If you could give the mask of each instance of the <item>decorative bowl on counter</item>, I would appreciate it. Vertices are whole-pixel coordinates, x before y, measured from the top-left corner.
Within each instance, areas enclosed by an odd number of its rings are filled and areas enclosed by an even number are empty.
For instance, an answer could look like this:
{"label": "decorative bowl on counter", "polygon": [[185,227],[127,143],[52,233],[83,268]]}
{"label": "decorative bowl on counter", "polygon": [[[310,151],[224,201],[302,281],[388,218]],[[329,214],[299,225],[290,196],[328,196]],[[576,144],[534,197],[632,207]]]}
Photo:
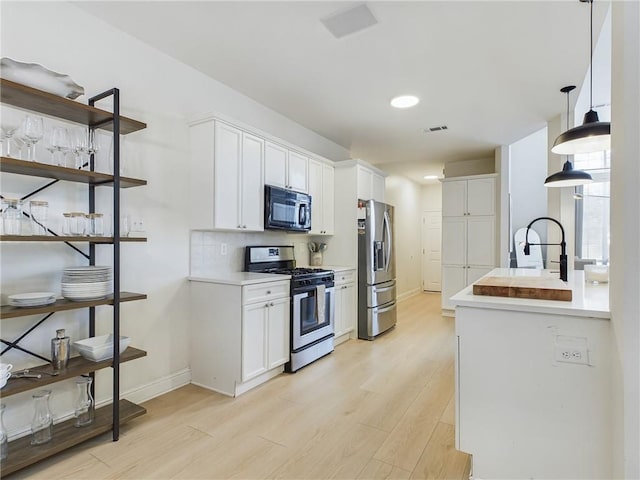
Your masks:
{"label": "decorative bowl on counter", "polygon": [[609,265],[584,265],[585,277],[585,281],[588,283],[609,283]]}
{"label": "decorative bowl on counter", "polygon": [[[107,335],[93,337],[73,342],[74,347],[85,359],[97,362],[105,360],[113,357],[113,337],[112,333]],[[120,336],[119,350],[121,355],[130,344],[130,338],[125,336]]]}

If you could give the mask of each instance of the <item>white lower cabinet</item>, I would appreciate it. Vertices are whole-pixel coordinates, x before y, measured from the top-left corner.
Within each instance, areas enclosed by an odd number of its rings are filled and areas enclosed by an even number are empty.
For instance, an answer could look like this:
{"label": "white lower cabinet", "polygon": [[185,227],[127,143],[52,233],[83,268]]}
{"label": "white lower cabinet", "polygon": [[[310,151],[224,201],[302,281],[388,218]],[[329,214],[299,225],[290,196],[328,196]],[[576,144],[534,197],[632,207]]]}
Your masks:
{"label": "white lower cabinet", "polygon": [[355,279],[355,270],[342,271],[335,272],[335,318],[334,329],[335,335],[334,339],[336,344],[342,343],[350,338],[350,333],[354,331],[357,319],[357,291]]}
{"label": "white lower cabinet", "polygon": [[192,383],[232,396],[237,396],[281,373],[284,365],[289,359],[290,311],[289,282],[280,280],[247,285],[192,281],[190,285],[192,309],[191,316],[191,359]]}

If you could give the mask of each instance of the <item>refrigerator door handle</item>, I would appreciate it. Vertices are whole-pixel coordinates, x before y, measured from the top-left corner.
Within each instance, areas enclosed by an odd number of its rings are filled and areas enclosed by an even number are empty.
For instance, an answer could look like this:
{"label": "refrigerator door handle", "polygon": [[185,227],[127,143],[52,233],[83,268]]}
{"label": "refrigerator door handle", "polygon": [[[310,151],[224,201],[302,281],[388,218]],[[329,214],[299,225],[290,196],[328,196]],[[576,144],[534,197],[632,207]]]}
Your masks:
{"label": "refrigerator door handle", "polygon": [[385,292],[391,290],[395,288],[395,281],[394,284],[391,286],[382,288],[374,287],[373,286],[373,291],[377,293]]}
{"label": "refrigerator door handle", "polygon": [[387,241],[387,249],[385,261],[385,271],[389,270],[390,261],[392,248],[392,241],[391,234],[390,221],[387,210],[384,213],[384,224]]}

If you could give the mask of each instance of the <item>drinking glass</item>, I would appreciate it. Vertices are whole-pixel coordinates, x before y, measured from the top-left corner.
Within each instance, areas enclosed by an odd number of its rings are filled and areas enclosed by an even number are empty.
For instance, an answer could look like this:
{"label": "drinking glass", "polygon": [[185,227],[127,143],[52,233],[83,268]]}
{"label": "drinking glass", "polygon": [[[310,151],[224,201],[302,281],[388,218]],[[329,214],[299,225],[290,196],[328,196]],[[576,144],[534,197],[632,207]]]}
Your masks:
{"label": "drinking glass", "polygon": [[72,130],[71,136],[72,146],[72,150],[75,160],[75,169],[82,169],[88,166],[88,157],[89,153],[88,148],[88,141],[87,130],[80,128]]}
{"label": "drinking glass", "polygon": [[74,407],[75,427],[81,427],[89,425],[93,422],[94,414],[94,403],[91,391],[92,377],[82,377],[76,380],[76,398]]}
{"label": "drinking glass", "polygon": [[34,416],[31,425],[31,431],[32,435],[31,440],[31,445],[40,445],[48,442],[52,439],[53,427],[53,417],[49,405],[49,401],[51,394],[51,390],[38,390],[32,396],[34,403]]}
{"label": "drinking glass", "polygon": [[8,435],[3,423],[3,417],[5,409],[5,405],[0,403],[0,460],[5,460],[8,456]]}
{"label": "drinking glass", "polygon": [[11,145],[13,140],[13,138],[21,123],[20,115],[15,111],[7,109],[1,109],[1,116],[0,129],[2,130],[5,146],[4,156],[18,158],[15,151],[12,151]]}
{"label": "drinking glass", "polygon": [[31,235],[48,235],[47,222],[48,201],[36,201],[34,200],[29,202],[30,215],[31,219]]}
{"label": "drinking glass", "polygon": [[38,116],[27,115],[24,119],[22,124],[23,134],[23,139],[27,147],[27,160],[35,161],[35,146],[43,137],[43,118]]}
{"label": "drinking glass", "polygon": [[66,167],[66,158],[67,154],[70,150],[70,143],[68,131],[65,127],[54,127],[50,132],[48,149],[51,153],[51,164]]}
{"label": "drinking glass", "polygon": [[22,231],[21,227],[22,225],[22,201],[18,199],[3,198],[2,201],[2,217],[3,235],[21,235]]}

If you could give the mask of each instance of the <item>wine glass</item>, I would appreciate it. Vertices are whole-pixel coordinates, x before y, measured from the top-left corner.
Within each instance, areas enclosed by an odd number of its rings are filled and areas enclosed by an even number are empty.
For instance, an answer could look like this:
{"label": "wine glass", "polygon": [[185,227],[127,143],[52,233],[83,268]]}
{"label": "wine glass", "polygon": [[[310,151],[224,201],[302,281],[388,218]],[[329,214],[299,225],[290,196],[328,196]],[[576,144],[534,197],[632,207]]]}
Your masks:
{"label": "wine glass", "polygon": [[53,127],[50,133],[49,140],[49,145],[47,148],[51,154],[51,163],[60,166],[66,166],[66,158],[67,154],[70,150],[70,143],[68,131],[65,127]]}
{"label": "wine glass", "polygon": [[87,159],[89,151],[88,150],[88,142],[87,131],[83,128],[81,128],[72,130],[71,139],[72,137],[72,150],[74,154],[75,162],[75,169],[83,169],[89,162],[84,160]]}
{"label": "wine glass", "polygon": [[27,115],[24,119],[22,124],[23,134],[23,139],[27,147],[27,160],[35,161],[35,146],[43,137],[43,118],[38,116]]}
{"label": "wine glass", "polygon": [[11,151],[11,146],[14,135],[20,126],[20,117],[18,113],[12,110],[6,109],[2,109],[1,114],[1,120],[0,125],[6,145],[6,157],[15,157],[16,153]]}

